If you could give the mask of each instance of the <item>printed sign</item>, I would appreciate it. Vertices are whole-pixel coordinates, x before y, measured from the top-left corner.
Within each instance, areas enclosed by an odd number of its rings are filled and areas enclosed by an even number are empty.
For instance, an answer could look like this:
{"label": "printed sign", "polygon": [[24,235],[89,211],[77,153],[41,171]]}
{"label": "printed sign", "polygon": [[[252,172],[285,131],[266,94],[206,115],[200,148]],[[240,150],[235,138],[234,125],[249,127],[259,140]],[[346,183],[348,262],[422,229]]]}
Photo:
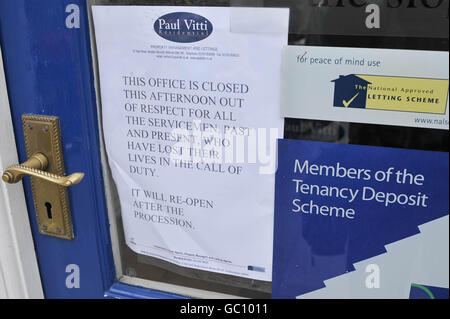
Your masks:
{"label": "printed sign", "polygon": [[287,44],[289,17],[289,9],[132,6],[94,6],[93,11],[98,52],[105,142],[110,165],[120,198],[126,243],[135,253],[160,259],[184,267],[264,281],[272,281],[272,268],[274,185],[276,165],[276,140],[283,135],[283,121],[279,113],[282,49]]}
{"label": "printed sign", "polygon": [[448,70],[448,52],[411,51],[401,50],[360,49],[292,46],[285,48],[284,57],[282,111],[283,117],[350,122],[443,129],[449,129],[448,104],[449,89]]}
{"label": "printed sign", "polygon": [[334,80],[335,86],[334,106],[339,107],[361,108],[366,109],[396,111],[419,113],[446,114],[447,101],[449,89],[449,81],[445,80],[379,76],[357,75],[352,74],[347,76],[340,76],[339,79]]}
{"label": "printed sign", "polygon": [[278,298],[409,298],[413,285],[433,286],[448,290],[449,286],[449,157],[447,153],[291,140],[279,140],[279,166],[276,177],[275,232],[273,275],[273,297]]}

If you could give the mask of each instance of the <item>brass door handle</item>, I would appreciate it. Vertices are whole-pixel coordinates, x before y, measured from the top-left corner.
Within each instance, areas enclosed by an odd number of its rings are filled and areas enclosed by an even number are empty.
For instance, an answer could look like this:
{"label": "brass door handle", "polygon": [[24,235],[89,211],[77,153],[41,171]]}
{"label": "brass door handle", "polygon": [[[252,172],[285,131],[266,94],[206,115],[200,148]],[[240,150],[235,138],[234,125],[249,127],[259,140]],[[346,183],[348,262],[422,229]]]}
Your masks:
{"label": "brass door handle", "polygon": [[58,185],[67,187],[75,185],[79,183],[84,177],[84,173],[75,173],[68,176],[62,176],[53,174],[45,171],[48,166],[48,159],[44,154],[40,153],[35,153],[29,160],[22,164],[12,166],[6,169],[2,177],[4,182],[12,184],[17,183],[21,180],[27,175],[35,177]]}

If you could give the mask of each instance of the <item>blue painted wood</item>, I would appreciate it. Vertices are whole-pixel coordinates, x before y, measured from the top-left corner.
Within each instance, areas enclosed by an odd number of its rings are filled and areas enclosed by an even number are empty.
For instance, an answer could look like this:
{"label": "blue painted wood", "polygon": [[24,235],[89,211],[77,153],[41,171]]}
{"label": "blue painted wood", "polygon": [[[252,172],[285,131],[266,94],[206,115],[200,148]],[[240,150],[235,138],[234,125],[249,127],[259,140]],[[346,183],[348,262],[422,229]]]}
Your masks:
{"label": "blue painted wood", "polygon": [[[75,236],[74,241],[67,241],[38,234],[29,179],[25,179],[24,185],[31,224],[44,292],[47,298],[104,298],[107,291],[119,295],[123,285],[115,284],[115,273],[104,193],[100,159],[96,104],[86,3],[84,0],[1,0],[0,5],[0,38],[17,145],[20,161],[26,161],[26,155],[21,122],[21,114],[36,114],[58,116],[61,122],[66,169],[68,173],[75,172],[82,172],[86,174],[82,183],[69,189]],[[66,29],[65,20],[67,15],[65,11],[68,4],[75,4],[80,7],[81,17],[81,29]],[[80,289],[70,289],[66,288],[66,266],[74,263],[80,267]],[[139,293],[132,293],[128,286],[123,293],[131,297],[158,296],[154,291],[139,289]],[[161,292],[161,296],[171,296]]]}
{"label": "blue painted wood", "polygon": [[[0,29],[6,76],[20,161],[27,160],[21,125],[21,115],[27,113],[58,116],[61,122],[66,168],[67,172],[85,172],[86,176],[81,184],[69,189],[74,226],[75,241],[66,241],[38,234],[29,180],[24,183],[32,228],[45,296],[49,298],[101,298],[114,279],[114,272],[100,163],[96,108],[93,84],[88,33],[88,24],[85,13],[82,17],[82,29],[66,29],[65,24],[65,9],[69,1],[53,0],[43,2],[35,0],[0,1]],[[67,274],[65,267],[71,263],[80,266],[81,289],[68,289],[65,283]],[[73,1],[69,2],[78,4],[84,13],[84,1]]]}
{"label": "blue painted wood", "polygon": [[189,299],[189,298],[179,295],[164,292],[150,289],[133,286],[121,283],[115,283],[110,290],[105,293],[105,296],[109,298],[120,299]]}

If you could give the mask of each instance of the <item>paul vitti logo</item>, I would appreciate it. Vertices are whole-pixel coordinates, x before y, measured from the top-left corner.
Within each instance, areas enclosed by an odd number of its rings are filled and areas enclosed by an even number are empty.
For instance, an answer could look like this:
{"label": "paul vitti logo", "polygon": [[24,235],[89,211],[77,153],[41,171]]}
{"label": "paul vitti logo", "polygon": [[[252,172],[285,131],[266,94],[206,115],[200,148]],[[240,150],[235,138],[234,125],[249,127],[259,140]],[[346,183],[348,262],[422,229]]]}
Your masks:
{"label": "paul vitti logo", "polygon": [[342,75],[337,79],[331,81],[335,85],[333,106],[341,108],[382,110],[420,113],[441,114],[446,114],[446,110],[448,102],[449,79],[434,79],[393,76],[349,74],[351,75]]}
{"label": "paul vitti logo", "polygon": [[172,42],[185,43],[191,43],[203,40],[209,37],[213,31],[213,24],[207,19],[197,14],[185,12],[175,12],[162,16],[155,21],[154,28],[156,33],[163,38]]}

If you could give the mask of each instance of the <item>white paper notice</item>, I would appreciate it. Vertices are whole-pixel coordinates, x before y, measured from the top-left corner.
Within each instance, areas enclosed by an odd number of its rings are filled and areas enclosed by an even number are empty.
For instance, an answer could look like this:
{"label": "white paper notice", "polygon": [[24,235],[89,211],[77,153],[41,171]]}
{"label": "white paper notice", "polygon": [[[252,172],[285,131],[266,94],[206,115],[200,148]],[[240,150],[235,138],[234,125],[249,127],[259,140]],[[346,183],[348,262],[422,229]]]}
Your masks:
{"label": "white paper notice", "polygon": [[119,194],[126,240],[129,247],[137,253],[158,258],[181,266],[271,282],[272,264],[274,193],[274,175],[276,164],[276,139],[283,135],[283,122],[280,116],[280,103],[282,47],[287,44],[289,9],[131,6],[94,6],[93,10],[99,62],[104,132],[109,161]]}

